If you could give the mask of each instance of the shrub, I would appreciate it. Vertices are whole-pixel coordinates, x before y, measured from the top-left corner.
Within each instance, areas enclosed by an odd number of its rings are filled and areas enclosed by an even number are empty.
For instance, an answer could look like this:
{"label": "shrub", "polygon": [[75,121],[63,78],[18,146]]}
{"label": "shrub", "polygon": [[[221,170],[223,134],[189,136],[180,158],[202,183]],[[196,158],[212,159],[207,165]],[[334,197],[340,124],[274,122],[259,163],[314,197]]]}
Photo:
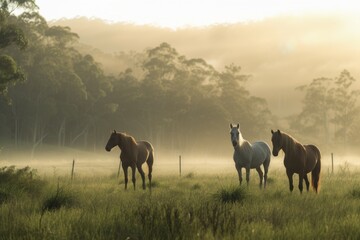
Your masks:
{"label": "shrub", "polygon": [[246,198],[248,193],[247,192],[245,188],[237,186],[230,186],[232,187],[224,188],[220,189],[217,193],[214,194],[215,199],[219,200],[224,203],[228,203],[243,202]]}
{"label": "shrub", "polygon": [[193,185],[192,185],[191,189],[193,190],[197,190],[201,188],[201,185],[197,183]]}
{"label": "shrub", "polygon": [[45,181],[38,179],[36,174],[36,170],[32,169],[28,166],[20,169],[16,169],[14,165],[9,167],[5,166],[5,167],[0,168],[0,188],[3,189],[3,193],[10,195],[18,194],[24,192],[32,196],[38,196],[42,191],[46,183]]}
{"label": "shrub", "polygon": [[73,194],[69,192],[65,191],[58,186],[56,193],[45,199],[42,205],[42,210],[43,212],[48,211],[52,211],[57,210],[63,207],[73,207],[77,205],[78,201],[77,197]]}
{"label": "shrub", "polygon": [[270,177],[268,177],[267,180],[267,184],[274,184],[276,181],[274,178]]}
{"label": "shrub", "polygon": [[360,199],[360,188],[356,187],[354,187],[350,192],[350,193],[352,197]]}
{"label": "shrub", "polygon": [[[152,188],[155,188],[160,186],[160,183],[158,181],[154,180],[152,180],[151,185]],[[151,183],[147,182],[147,187],[150,188],[150,184]]]}
{"label": "shrub", "polygon": [[0,190],[0,204],[4,203],[5,202],[9,199],[10,199],[10,194],[9,194],[1,189]]}
{"label": "shrub", "polygon": [[195,174],[192,172],[188,173],[186,176],[185,174],[185,178],[191,178],[189,179],[194,178]]}

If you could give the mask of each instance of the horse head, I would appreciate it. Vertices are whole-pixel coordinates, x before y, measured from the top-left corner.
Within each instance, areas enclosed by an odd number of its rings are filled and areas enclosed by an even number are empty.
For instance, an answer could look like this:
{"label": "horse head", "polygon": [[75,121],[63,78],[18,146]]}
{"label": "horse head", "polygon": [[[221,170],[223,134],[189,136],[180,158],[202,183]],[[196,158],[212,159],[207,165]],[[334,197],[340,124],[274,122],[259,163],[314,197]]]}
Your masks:
{"label": "horse head", "polygon": [[111,134],[109,139],[105,147],[105,150],[109,152],[114,147],[119,144],[119,137],[116,131],[114,130]]}
{"label": "horse head", "polygon": [[282,135],[280,131],[280,130],[275,131],[275,133],[272,129],[271,131],[272,135],[271,142],[272,140],[273,148],[272,153],[274,156],[278,156],[278,154],[280,150],[283,146],[282,145]]}
{"label": "horse head", "polygon": [[240,127],[238,123],[236,126],[233,126],[231,123],[230,125],[230,132],[231,140],[232,144],[234,147],[238,145],[239,141],[239,137],[240,133],[239,127]]}

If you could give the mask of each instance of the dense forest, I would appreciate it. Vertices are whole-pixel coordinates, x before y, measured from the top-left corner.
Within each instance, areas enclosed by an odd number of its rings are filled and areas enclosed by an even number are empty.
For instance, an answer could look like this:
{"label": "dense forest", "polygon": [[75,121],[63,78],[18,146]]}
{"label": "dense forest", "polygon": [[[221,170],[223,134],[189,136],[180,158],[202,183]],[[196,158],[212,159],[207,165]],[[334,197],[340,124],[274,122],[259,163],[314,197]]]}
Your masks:
{"label": "dense forest", "polygon": [[[183,55],[192,58],[202,58],[219,70],[223,70],[225,66],[234,63],[240,66],[244,72],[252,74],[246,86],[252,94],[266,99],[270,110],[275,116],[282,118],[298,113],[302,107],[304,92],[295,90],[298,86],[310,83],[314,79],[321,77],[329,78],[338,76],[344,69],[348,70],[356,79],[360,79],[360,59],[356,56],[360,55],[360,32],[356,30],[360,22],[359,14],[355,15],[336,13],[332,14],[314,14],[297,16],[293,15],[275,16],[256,21],[209,25],[202,27],[185,27],[174,30],[150,25],[137,25],[123,22],[111,23],[98,19],[81,17],[70,19],[61,19],[49,22],[50,25],[68,26],[79,35],[80,41],[73,46],[84,54],[90,54],[99,62],[106,73],[117,74],[129,67],[137,74],[136,66],[133,61],[132,53],[137,54],[144,50],[158,45],[162,42],[167,42]],[[360,88],[359,80],[352,87]]]}
{"label": "dense forest", "polygon": [[[79,36],[66,26],[52,26],[37,12],[35,2],[30,0],[12,1],[2,0],[0,19],[0,110],[0,145],[28,146],[34,151],[45,144],[95,150],[102,150],[112,129],[129,133],[138,139],[147,139],[153,143],[155,148],[170,151],[205,151],[221,154],[224,148],[231,149],[228,134],[229,123],[240,123],[242,134],[250,140],[264,139],[270,143],[270,129],[284,128],[295,135],[301,140],[318,143],[328,151],[337,144],[355,146],[359,143],[360,138],[356,132],[360,131],[358,99],[359,92],[352,86],[355,80],[347,70],[332,78],[320,78],[298,88],[304,95],[302,108],[298,115],[287,118],[287,125],[279,124],[278,119],[271,114],[266,99],[251,94],[247,87],[251,74],[245,72],[236,64],[225,65],[219,70],[202,58],[190,58],[180,53],[168,43],[164,42],[141,51],[127,55],[136,66],[114,74],[106,73],[94,57],[79,51],[74,45],[79,41]],[[22,13],[17,15],[13,14],[15,8]]]}

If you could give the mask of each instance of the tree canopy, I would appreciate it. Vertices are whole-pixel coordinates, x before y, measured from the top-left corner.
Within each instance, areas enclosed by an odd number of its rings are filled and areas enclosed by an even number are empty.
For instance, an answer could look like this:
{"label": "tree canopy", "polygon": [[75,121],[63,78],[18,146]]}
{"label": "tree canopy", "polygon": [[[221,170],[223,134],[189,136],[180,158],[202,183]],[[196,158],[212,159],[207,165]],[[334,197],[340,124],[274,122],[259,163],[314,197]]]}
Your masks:
{"label": "tree canopy", "polygon": [[[182,55],[168,43],[163,43],[138,54],[131,53],[142,74],[134,74],[134,70],[129,68],[116,76],[108,75],[102,70],[102,66],[90,55],[81,53],[73,47],[79,36],[67,27],[51,26],[36,12],[25,12],[17,16],[12,16],[26,42],[26,48],[6,47],[2,52],[11,57],[13,66],[8,73],[14,73],[21,67],[28,80],[9,89],[9,96],[12,100],[12,104],[1,103],[0,132],[3,141],[10,139],[15,145],[30,144],[34,152],[38,146],[45,143],[63,146],[75,146],[90,149],[102,148],[111,130],[115,129],[130,133],[139,138],[148,139],[160,148],[179,151],[190,151],[200,148],[217,149],[208,146],[228,146],[228,126],[230,122],[240,122],[244,134],[250,139],[260,138],[271,122],[271,115],[265,100],[251,95],[246,86],[251,76],[241,73],[241,67],[234,64],[227,66],[221,72],[201,58],[188,58]],[[220,137],[220,141],[215,140]]]}
{"label": "tree canopy", "polygon": [[6,96],[9,84],[13,84],[19,81],[25,80],[25,75],[22,69],[18,65],[11,55],[6,53],[7,52],[3,50],[8,47],[15,46],[22,50],[27,47],[28,43],[28,39],[25,35],[18,18],[12,13],[17,9],[19,9],[25,13],[31,13],[36,7],[36,3],[32,0],[1,0],[0,3],[0,71],[0,95],[7,97]]}
{"label": "tree canopy", "polygon": [[[68,27],[60,26],[50,26],[42,16],[37,13],[34,1],[1,1],[0,24],[0,95],[7,95],[11,102],[0,100],[0,141],[17,146],[30,145],[33,154],[41,144],[50,144],[65,147],[80,147],[86,149],[102,149],[111,131],[115,129],[119,131],[127,132],[139,139],[146,139],[152,142],[157,149],[180,152],[189,151],[198,151],[223,154],[224,149],[232,150],[228,135],[229,123],[240,123],[241,131],[246,139],[252,141],[260,139],[269,140],[269,131],[275,124],[265,98],[252,95],[248,87],[249,81],[256,81],[237,64],[229,64],[220,70],[201,58],[190,58],[183,55],[168,43],[164,42],[140,52],[121,53],[131,61],[130,67],[114,76],[107,74],[93,56],[79,51],[74,45],[80,37]],[[343,70],[336,78],[316,78],[311,83],[297,88],[304,93],[302,110],[288,121],[293,134],[330,147],[336,144],[351,145],[358,143],[360,139],[354,132],[360,129],[360,111],[358,103],[359,92],[354,85],[356,81],[347,70]],[[21,7],[23,11],[17,15],[12,14],[13,10]],[[15,85],[10,83],[21,82]]]}
{"label": "tree canopy", "polygon": [[354,144],[360,140],[356,133],[355,129],[359,129],[360,111],[358,100],[360,91],[354,87],[355,80],[351,75],[349,71],[343,70],[336,78],[318,78],[313,80],[310,84],[297,88],[305,93],[302,111],[291,119],[290,124],[292,129],[303,136],[311,136],[321,142],[329,148],[332,148],[335,144],[339,144],[345,146]]}

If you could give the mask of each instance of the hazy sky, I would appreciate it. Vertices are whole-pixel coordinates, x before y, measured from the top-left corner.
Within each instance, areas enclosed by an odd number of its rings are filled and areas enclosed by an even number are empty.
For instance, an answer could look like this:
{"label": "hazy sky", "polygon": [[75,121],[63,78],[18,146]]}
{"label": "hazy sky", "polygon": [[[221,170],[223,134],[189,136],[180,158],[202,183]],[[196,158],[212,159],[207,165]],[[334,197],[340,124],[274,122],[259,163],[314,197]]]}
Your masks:
{"label": "hazy sky", "polygon": [[138,24],[149,24],[164,27],[168,27],[173,28],[191,26],[205,26],[220,23],[231,23],[262,19],[268,17],[280,15],[321,14],[342,13],[346,14],[360,12],[360,1],[332,0],[303,0],[299,1],[287,0],[219,0],[104,0],[100,1],[88,0],[35,0],[40,9],[40,14],[48,20],[53,20],[63,18],[72,18],[82,16],[93,18],[98,18],[113,22],[124,22]]}

